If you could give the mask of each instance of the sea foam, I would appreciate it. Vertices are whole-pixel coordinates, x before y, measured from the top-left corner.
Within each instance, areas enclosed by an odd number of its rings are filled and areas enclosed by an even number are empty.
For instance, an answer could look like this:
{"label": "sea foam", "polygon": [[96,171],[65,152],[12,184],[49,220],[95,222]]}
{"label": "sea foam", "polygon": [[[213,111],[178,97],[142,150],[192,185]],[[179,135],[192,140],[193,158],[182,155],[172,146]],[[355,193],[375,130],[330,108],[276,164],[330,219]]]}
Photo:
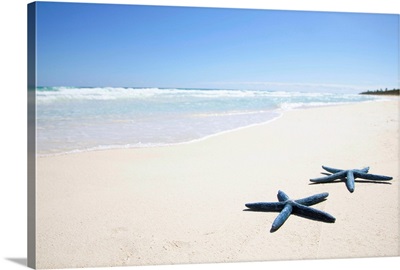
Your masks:
{"label": "sea foam", "polygon": [[346,94],[318,93],[251,90],[207,89],[151,88],[97,87],[38,87],[36,93],[37,115],[37,148],[39,154],[54,154],[115,148],[140,147],[148,147],[190,142],[220,133],[256,124],[264,123],[278,117],[282,111],[308,107],[333,105],[376,100],[373,96]]}

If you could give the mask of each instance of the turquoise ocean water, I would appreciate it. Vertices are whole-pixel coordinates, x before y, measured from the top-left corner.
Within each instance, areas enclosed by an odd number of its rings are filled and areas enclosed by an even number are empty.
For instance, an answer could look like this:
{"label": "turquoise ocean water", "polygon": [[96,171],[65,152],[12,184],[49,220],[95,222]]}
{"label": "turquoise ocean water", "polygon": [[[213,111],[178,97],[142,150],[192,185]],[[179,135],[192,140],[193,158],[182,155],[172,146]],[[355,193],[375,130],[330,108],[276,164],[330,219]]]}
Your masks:
{"label": "turquoise ocean water", "polygon": [[189,142],[223,132],[270,121],[280,116],[283,111],[293,109],[370,101],[378,99],[371,96],[352,94],[315,93],[297,92],[278,92],[259,90],[190,89],[138,88],[117,88],[113,87],[93,88],[65,87],[38,87],[36,92],[37,128],[37,154],[44,155],[114,148],[149,147]]}

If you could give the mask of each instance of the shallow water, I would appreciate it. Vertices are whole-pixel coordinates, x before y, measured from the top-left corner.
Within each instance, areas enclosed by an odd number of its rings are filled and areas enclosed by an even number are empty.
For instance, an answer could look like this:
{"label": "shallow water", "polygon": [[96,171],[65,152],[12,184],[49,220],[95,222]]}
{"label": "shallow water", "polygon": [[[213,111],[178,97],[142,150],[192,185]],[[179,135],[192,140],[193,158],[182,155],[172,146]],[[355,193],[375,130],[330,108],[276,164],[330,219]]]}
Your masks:
{"label": "shallow water", "polygon": [[283,111],[287,110],[317,106],[324,106],[376,100],[376,97],[352,94],[315,93],[297,92],[277,92],[258,90],[193,89],[131,88],[118,88],[38,87],[36,93],[37,117],[37,152],[41,155],[109,148],[140,147],[148,147],[187,142],[222,132],[269,121],[279,116]]}

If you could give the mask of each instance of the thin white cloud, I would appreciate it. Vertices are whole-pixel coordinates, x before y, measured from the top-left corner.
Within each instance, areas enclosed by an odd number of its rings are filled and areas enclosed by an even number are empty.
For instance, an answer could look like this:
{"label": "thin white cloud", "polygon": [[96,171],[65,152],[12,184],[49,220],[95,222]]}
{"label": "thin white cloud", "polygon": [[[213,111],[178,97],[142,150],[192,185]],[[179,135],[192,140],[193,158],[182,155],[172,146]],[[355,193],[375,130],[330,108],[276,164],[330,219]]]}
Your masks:
{"label": "thin white cloud", "polygon": [[382,86],[372,85],[356,85],[344,84],[322,83],[315,83],[293,82],[281,82],[259,81],[247,81],[243,82],[210,82],[206,84],[220,85],[219,86],[239,88],[260,88],[270,90],[275,90],[298,91],[316,91],[350,92],[348,91],[356,92],[379,89]]}

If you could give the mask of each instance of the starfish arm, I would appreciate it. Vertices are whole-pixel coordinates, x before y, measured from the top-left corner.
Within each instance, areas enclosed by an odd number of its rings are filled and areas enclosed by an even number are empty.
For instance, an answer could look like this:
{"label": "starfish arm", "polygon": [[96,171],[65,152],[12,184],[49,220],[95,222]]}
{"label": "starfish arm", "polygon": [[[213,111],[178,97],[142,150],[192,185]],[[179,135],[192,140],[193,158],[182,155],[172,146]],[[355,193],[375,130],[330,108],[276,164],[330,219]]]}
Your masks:
{"label": "starfish arm", "polygon": [[[325,166],[322,166],[322,168],[331,173],[337,173],[343,171],[344,171],[344,170],[333,168]],[[359,170],[356,171],[358,171],[365,172],[363,173],[368,173],[369,169],[369,167],[364,167],[366,168],[363,168]]]}
{"label": "starfish arm", "polygon": [[279,229],[288,218],[292,212],[293,208],[292,204],[288,203],[289,204],[286,204],[282,210],[276,218],[273,223],[270,231],[273,232]]}
{"label": "starfish arm", "polygon": [[365,173],[357,171],[353,174],[358,178],[366,179],[371,180],[380,180],[385,181],[392,180],[393,178],[389,176],[379,175]]}
{"label": "starfish arm", "polygon": [[288,195],[282,191],[280,190],[279,189],[277,196],[278,200],[281,202],[282,202],[286,201],[290,199]]}
{"label": "starfish arm", "polygon": [[255,203],[249,203],[245,204],[246,207],[252,210],[257,211],[281,211],[284,207],[285,204],[281,202],[259,202]]}
{"label": "starfish arm", "polygon": [[299,204],[295,203],[293,207],[293,213],[296,214],[316,220],[326,222],[333,223],[337,219],[331,215],[330,214],[320,210],[306,206]]}
{"label": "starfish arm", "polygon": [[325,192],[326,193],[322,193],[314,195],[301,199],[295,200],[296,203],[308,206],[316,204],[325,200],[326,197],[328,197],[329,193]]}
{"label": "starfish arm", "polygon": [[344,170],[329,167],[325,166],[322,166],[323,169],[331,173],[337,173],[341,171],[342,171]]}
{"label": "starfish arm", "polygon": [[349,170],[347,173],[346,182],[346,186],[347,188],[351,193],[354,192],[355,186],[354,178],[354,174],[352,170]]}
{"label": "starfish arm", "polygon": [[334,180],[339,179],[345,176],[347,172],[348,171],[340,171],[340,172],[329,175],[330,176],[322,177],[318,178],[310,179],[311,182],[318,182],[322,183],[326,182],[330,182]]}

